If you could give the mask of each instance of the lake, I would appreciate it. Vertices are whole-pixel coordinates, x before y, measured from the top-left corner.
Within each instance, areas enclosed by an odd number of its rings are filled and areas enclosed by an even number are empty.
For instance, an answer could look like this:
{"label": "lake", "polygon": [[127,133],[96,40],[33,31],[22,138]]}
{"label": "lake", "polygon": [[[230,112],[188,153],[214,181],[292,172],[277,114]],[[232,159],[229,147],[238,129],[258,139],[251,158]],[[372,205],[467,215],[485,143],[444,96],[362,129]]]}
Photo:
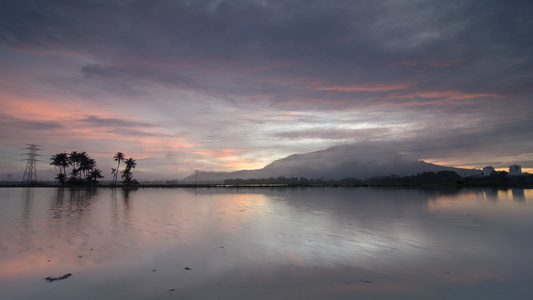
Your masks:
{"label": "lake", "polygon": [[448,188],[358,188],[144,188],[126,191],[120,189],[0,188],[0,295],[4,299],[345,299],[533,299],[533,189]]}

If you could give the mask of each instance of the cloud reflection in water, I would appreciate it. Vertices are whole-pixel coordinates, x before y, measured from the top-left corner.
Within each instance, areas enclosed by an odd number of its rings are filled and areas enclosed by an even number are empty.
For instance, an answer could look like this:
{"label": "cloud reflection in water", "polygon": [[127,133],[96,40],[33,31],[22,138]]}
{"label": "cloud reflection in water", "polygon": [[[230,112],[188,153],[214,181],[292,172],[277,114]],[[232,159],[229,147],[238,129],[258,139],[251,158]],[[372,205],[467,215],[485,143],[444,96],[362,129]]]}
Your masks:
{"label": "cloud reflection in water", "polygon": [[[530,191],[503,191],[409,188],[303,188],[262,189],[142,189],[128,192],[108,189],[87,190],[53,189],[1,189],[0,230],[0,286],[10,298],[33,299],[37,294],[56,299],[101,297],[107,299],[119,298],[142,299],[184,297],[188,299],[282,298],[341,299],[360,297],[375,299],[469,299],[480,296],[486,299],[497,299],[504,294],[515,299],[533,293],[527,282],[533,278],[530,270],[533,262],[529,255],[533,246],[527,239],[533,232],[530,216],[533,209]],[[72,277],[60,282],[49,283],[41,279],[72,272]],[[521,201],[509,201],[519,195]]]}

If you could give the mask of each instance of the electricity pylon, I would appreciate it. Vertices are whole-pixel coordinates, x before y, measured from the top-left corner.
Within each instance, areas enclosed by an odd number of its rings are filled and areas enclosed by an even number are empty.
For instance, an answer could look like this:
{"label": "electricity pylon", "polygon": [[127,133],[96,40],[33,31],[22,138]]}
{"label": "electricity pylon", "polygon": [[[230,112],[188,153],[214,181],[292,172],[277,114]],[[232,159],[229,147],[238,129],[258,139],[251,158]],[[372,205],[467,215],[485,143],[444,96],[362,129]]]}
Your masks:
{"label": "electricity pylon", "polygon": [[30,147],[22,148],[24,150],[28,150],[27,165],[23,176],[22,181],[27,183],[28,184],[32,182],[37,181],[37,172],[36,168],[37,156],[41,156],[36,152],[41,150],[43,150],[38,148],[37,149],[38,145],[30,144],[26,144]]}

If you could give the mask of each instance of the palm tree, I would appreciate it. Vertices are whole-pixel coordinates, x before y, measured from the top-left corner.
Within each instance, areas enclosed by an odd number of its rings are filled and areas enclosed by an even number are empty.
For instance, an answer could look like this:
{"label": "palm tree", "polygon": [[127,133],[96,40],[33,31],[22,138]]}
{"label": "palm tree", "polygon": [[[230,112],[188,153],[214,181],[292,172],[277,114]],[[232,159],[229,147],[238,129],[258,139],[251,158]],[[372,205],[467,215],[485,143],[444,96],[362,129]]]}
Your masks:
{"label": "palm tree", "polygon": [[55,178],[61,185],[65,185],[66,183],[66,175],[60,172]]}
{"label": "palm tree", "polygon": [[68,154],[64,152],[61,153],[60,154],[60,164],[63,169],[63,174],[66,178],[66,169],[69,165],[69,164]]}
{"label": "palm tree", "polygon": [[96,163],[94,159],[90,158],[84,151],[80,156],[79,170],[82,172],[84,180],[85,179],[87,179],[87,174],[91,171],[96,167]]}
{"label": "palm tree", "polygon": [[73,170],[71,171],[72,177],[73,180],[77,179],[77,175],[79,174],[78,165],[80,161],[80,153],[79,153],[76,151],[72,151],[68,156],[68,160],[70,165],[72,166]]}
{"label": "palm tree", "polygon": [[59,153],[54,155],[49,159],[53,162],[50,163],[50,165],[56,166],[54,167],[59,167],[60,169],[60,173],[62,173],[62,172],[59,161]]}
{"label": "palm tree", "polygon": [[87,178],[89,183],[96,184],[99,182],[97,180],[105,177],[101,174],[103,172],[99,169],[92,169],[89,173]]}
{"label": "palm tree", "polygon": [[111,175],[112,173],[112,178],[113,184],[117,173],[117,172],[116,168],[111,168],[112,170]]}
{"label": "palm tree", "polygon": [[49,164],[59,168],[59,172],[60,171],[58,175],[55,179],[60,183],[61,183],[63,186],[66,181],[66,169],[69,165],[68,157],[67,153],[63,152],[62,153],[58,153],[49,158],[53,161]]}
{"label": "palm tree", "polygon": [[134,179],[133,180],[132,171],[130,171],[136,167],[136,161],[132,159],[134,158],[130,158],[126,160],[125,161],[126,166],[125,168],[122,172],[123,184],[128,185],[134,184],[138,182]]}
{"label": "palm tree", "polygon": [[[50,158],[52,162],[49,164],[60,168],[60,172],[55,179],[63,185],[66,184],[77,185],[92,184],[96,184],[98,179],[103,178],[100,170],[96,168],[96,161],[89,156],[85,151],[81,152],[73,151],[68,154],[64,152],[56,154]],[[70,177],[67,177],[66,169],[69,165],[73,167],[70,173]]]}
{"label": "palm tree", "polygon": [[122,160],[123,162],[125,158],[124,153],[120,152],[117,152],[114,156],[114,161],[118,161],[118,164],[116,169],[115,172],[113,180],[113,184],[116,184],[117,179],[117,175],[119,171],[120,163]]}
{"label": "palm tree", "polygon": [[53,162],[50,163],[50,165],[56,166],[54,167],[59,167],[60,174],[63,174],[62,166],[61,161],[61,153],[58,153],[54,155],[49,159]]}
{"label": "palm tree", "polygon": [[135,168],[136,166],[136,161],[131,158],[130,158],[126,160],[125,159],[126,169],[130,169],[130,170]]}
{"label": "palm tree", "polygon": [[79,169],[75,168],[73,168],[70,174],[71,174],[70,178],[67,179],[67,181],[69,184],[73,184],[76,185],[80,184],[78,177],[80,173]]}

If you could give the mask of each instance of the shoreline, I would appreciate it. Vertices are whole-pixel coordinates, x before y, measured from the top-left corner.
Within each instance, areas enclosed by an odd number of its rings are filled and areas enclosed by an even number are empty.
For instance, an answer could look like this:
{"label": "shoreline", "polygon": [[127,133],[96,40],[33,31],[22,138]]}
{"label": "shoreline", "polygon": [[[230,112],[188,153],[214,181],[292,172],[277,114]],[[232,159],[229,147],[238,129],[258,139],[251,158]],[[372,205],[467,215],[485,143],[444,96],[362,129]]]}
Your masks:
{"label": "shoreline", "polygon": [[158,184],[142,183],[134,186],[112,185],[108,184],[63,186],[55,183],[43,183],[21,184],[0,184],[0,188],[38,187],[45,188],[58,188],[81,189],[103,188],[120,189],[159,188],[274,188],[322,188],[326,187],[331,188],[341,188],[350,187],[354,188],[381,187],[454,187],[459,188],[463,187],[498,188],[533,188],[533,183],[525,183],[521,184],[513,183],[483,184],[477,184],[459,183],[453,184],[449,183],[435,184],[384,184],[344,184],[334,183],[312,184],[213,184]]}

